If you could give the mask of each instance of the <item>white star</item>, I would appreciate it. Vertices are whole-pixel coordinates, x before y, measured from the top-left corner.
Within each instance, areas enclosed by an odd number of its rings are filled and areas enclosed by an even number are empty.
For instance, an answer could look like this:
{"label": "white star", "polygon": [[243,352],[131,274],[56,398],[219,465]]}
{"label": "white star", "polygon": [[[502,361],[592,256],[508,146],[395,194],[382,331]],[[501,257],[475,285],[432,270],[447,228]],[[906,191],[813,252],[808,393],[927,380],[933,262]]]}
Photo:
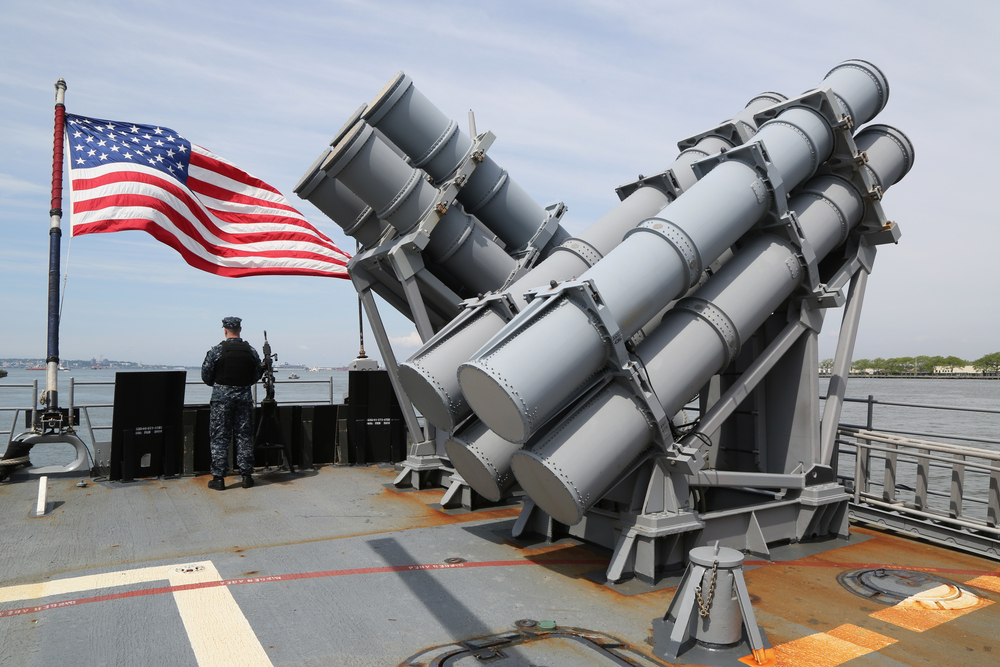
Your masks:
{"label": "white star", "polygon": [[82,131],[81,133],[78,129],[73,135],[74,138],[78,138],[82,136]]}
{"label": "white star", "polygon": [[123,157],[124,157],[127,159],[132,159],[132,154],[128,152],[126,152]]}
{"label": "white star", "polygon": [[162,134],[162,130],[158,127],[154,130],[155,134]]}
{"label": "white star", "polygon": [[77,163],[81,165],[85,163],[85,160],[82,158],[78,158],[77,161]]}
{"label": "white star", "polygon": [[163,146],[164,145],[163,141],[159,140],[158,139],[155,143],[155,145],[159,146]]}
{"label": "white star", "polygon": [[100,160],[104,161],[108,159],[108,155],[106,153],[102,153],[100,156]]}
{"label": "white star", "polygon": [[91,149],[93,150],[88,151],[88,156],[93,156],[96,154],[96,150]]}
{"label": "white star", "polygon": [[106,126],[108,130],[114,130],[114,126],[109,122]]}
{"label": "white star", "polygon": [[172,149],[168,149],[166,154],[167,154],[168,157],[173,157],[174,155],[174,153]]}
{"label": "white star", "polygon": [[107,136],[109,138],[107,139],[113,140],[115,139],[115,135],[113,132],[109,132]]}
{"label": "white star", "polygon": [[181,144],[178,148],[179,151],[183,153],[187,150],[186,146],[182,145]]}
{"label": "white star", "polygon": [[150,158],[149,157],[148,161],[150,164],[155,166],[156,162],[154,159]]}
{"label": "white star", "polygon": [[174,167],[168,164],[167,168],[170,173],[173,174],[174,170]]}
{"label": "white star", "polygon": [[106,141],[104,140],[100,140],[98,144],[98,146],[104,147],[105,145],[106,147]]}
{"label": "white star", "polygon": [[143,150],[148,153],[152,151],[152,149],[148,144],[143,147]]}
{"label": "white star", "polygon": [[158,162],[162,162],[164,159],[162,155],[157,155],[156,157],[156,161]]}
{"label": "white star", "polygon": [[111,147],[111,149],[113,152],[117,152],[119,151],[119,147],[116,145],[115,145]]}
{"label": "white star", "polygon": [[140,139],[137,137],[132,137],[131,140],[135,143],[139,143]]}
{"label": "white star", "polygon": [[171,135],[167,135],[166,139],[171,142],[174,141],[174,137]]}
{"label": "white star", "polygon": [[75,146],[75,150],[80,151],[84,150],[86,148],[81,144],[77,144],[79,145]]}
{"label": "white star", "polygon": [[87,142],[89,143],[93,141],[95,137],[88,135],[86,139]]}
{"label": "white star", "polygon": [[130,129],[131,129],[132,132],[137,134],[139,130],[138,126],[134,125],[132,125]]}
{"label": "white star", "polygon": [[143,138],[147,139],[147,140],[151,139],[151,135],[150,135],[147,133],[143,135]]}

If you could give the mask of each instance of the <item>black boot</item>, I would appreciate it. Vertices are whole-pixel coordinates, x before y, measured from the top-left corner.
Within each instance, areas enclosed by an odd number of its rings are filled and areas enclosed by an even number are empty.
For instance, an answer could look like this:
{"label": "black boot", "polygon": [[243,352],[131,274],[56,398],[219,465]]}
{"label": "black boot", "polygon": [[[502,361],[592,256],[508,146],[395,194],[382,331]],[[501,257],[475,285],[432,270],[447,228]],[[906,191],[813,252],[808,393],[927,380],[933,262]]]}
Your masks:
{"label": "black boot", "polygon": [[242,480],[242,488],[247,489],[253,487],[255,483],[254,478],[250,475],[243,475]]}
{"label": "black boot", "polygon": [[213,476],[213,479],[208,482],[208,488],[216,490],[225,490],[225,484],[223,476]]}

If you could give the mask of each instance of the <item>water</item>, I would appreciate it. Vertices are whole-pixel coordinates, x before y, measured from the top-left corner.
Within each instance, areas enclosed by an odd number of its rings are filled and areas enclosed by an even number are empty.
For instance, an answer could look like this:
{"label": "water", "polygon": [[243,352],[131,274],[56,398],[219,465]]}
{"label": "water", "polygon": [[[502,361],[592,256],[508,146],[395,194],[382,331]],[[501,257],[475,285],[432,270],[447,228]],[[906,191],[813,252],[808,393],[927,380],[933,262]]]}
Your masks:
{"label": "water", "polygon": [[[985,449],[1000,453],[1000,414],[974,413],[876,404],[873,408],[872,430],[899,433],[912,438]],[[870,395],[881,401],[991,410],[1000,410],[1000,381],[984,380],[850,378],[847,385],[847,397],[865,399]],[[982,520],[986,519],[989,478],[987,474],[970,469],[965,470],[963,516]],[[952,467],[944,463],[930,467],[928,479],[928,491],[942,493],[928,497],[928,506],[943,511],[949,510]],[[917,476],[916,463],[900,457],[897,470],[897,500],[913,502]],[[869,405],[861,403],[845,403],[840,423],[866,427]],[[885,460],[880,452],[872,452],[870,493],[882,496]],[[855,456],[841,453],[838,474],[853,479],[855,472]],[[822,378],[820,382],[820,395],[825,395],[829,380]]]}
{"label": "water", "polygon": [[[94,440],[109,441],[113,410],[115,377],[117,372],[132,372],[112,369],[88,369],[60,372],[58,382],[60,407],[68,407],[70,402],[70,379],[73,379],[73,402],[74,407],[95,406],[81,412],[78,434],[93,452],[93,441],[85,419],[88,415],[94,432]],[[309,372],[305,370],[285,370],[276,373],[275,398],[279,404],[340,404],[348,388],[348,371]],[[9,375],[0,379],[0,442],[5,447],[11,430],[15,436],[25,430],[25,411],[30,410],[38,395],[31,387],[32,382],[38,380],[38,393],[45,389],[45,372],[8,368]],[[34,446],[30,458],[34,465],[65,465],[74,459],[74,449],[68,445],[47,444]],[[200,382],[200,369],[186,369],[187,377],[184,404],[208,404],[212,389]],[[256,393],[258,401],[265,396],[263,385],[257,385]],[[287,378],[293,372],[301,377],[295,381]],[[15,420],[15,408],[20,408]]]}

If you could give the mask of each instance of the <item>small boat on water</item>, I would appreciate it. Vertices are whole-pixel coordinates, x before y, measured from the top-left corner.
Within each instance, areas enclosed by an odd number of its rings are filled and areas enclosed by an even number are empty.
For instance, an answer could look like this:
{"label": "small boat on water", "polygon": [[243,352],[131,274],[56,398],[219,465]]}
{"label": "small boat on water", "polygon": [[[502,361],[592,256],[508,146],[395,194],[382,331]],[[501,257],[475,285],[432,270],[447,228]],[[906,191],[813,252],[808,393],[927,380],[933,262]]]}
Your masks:
{"label": "small boat on water", "polygon": [[291,373],[288,378],[289,379],[299,379],[299,377],[297,374],[293,373]]}

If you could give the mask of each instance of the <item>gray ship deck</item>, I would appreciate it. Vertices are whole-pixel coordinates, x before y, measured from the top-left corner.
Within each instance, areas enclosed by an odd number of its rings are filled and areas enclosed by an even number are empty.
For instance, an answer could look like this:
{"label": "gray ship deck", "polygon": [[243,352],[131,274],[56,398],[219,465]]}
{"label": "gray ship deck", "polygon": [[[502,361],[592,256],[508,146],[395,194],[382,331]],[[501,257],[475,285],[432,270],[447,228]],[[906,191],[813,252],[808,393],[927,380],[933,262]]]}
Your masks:
{"label": "gray ship deck", "polygon": [[[608,554],[569,539],[552,544],[524,544],[508,538],[518,505],[472,512],[440,510],[441,489],[395,492],[392,469],[326,467],[299,475],[263,474],[254,490],[208,491],[206,477],[76,486],[76,478],[49,479],[50,513],[34,518],[37,482],[30,480],[1,484],[3,555],[0,580],[0,665],[298,665],[423,665],[455,648],[457,642],[516,630],[519,619],[552,620],[558,625],[545,658],[533,657],[531,642],[516,650],[442,663],[510,665],[663,664],[652,657],[651,622],[666,611],[674,589],[644,590],[635,582],[614,588],[591,580],[606,567]],[[852,539],[824,550],[803,544],[776,549],[774,563],[748,562],[746,577],[759,623],[767,632],[777,665],[986,665],[1000,662],[997,638],[1000,573],[995,562],[854,525]],[[858,597],[837,583],[841,572],[861,568],[885,567],[929,572],[963,585],[971,593],[954,602],[883,604]],[[582,649],[557,632],[566,628],[580,628],[617,637],[620,662]],[[606,637],[596,644],[614,648]]]}

